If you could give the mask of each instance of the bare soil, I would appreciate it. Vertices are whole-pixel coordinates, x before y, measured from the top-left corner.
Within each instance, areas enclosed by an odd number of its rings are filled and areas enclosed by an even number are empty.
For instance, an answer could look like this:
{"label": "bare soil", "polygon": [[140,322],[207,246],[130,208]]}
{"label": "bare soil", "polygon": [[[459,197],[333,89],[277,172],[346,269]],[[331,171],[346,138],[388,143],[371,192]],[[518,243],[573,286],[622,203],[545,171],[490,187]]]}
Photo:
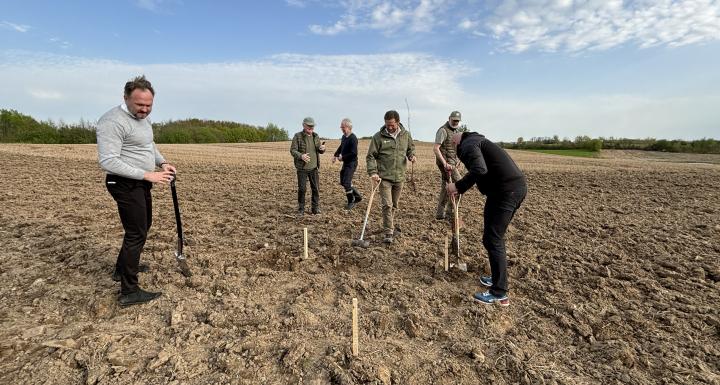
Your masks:
{"label": "bare soil", "polygon": [[[162,153],[181,170],[177,184],[188,243],[186,250],[194,276],[183,278],[174,259],[175,225],[168,186],[154,187],[154,222],[142,259],[151,269],[139,277],[144,288],[163,291],[163,297],[151,303],[122,309],[117,305],[118,285],[110,278],[123,233],[114,202],[105,189],[93,145],[0,145],[0,384],[693,384],[720,384],[720,165],[710,162],[688,163],[681,155],[676,163],[670,153],[660,163],[640,154],[606,153],[602,159],[582,159],[523,152],[510,152],[528,177],[529,195],[508,231],[511,306],[506,308],[477,304],[470,296],[480,289],[477,276],[489,270],[481,241],[483,197],[474,189],[462,199],[462,252],[469,271],[442,269],[443,247],[449,223],[433,220],[439,177],[429,144],[418,144],[417,191],[404,190],[398,220],[403,234],[393,246],[381,244],[379,199],[375,199],[368,227],[369,249],[352,248],[351,241],[359,236],[370,187],[362,160],[355,180],[366,199],[350,212],[344,210],[344,195],[338,182],[340,165],[329,163],[330,154],[321,159],[321,215],[295,218],[296,182],[288,143],[217,145],[160,145]],[[359,298],[360,354],[351,355],[351,298]],[[303,260],[303,227],[309,232],[309,258]]]}

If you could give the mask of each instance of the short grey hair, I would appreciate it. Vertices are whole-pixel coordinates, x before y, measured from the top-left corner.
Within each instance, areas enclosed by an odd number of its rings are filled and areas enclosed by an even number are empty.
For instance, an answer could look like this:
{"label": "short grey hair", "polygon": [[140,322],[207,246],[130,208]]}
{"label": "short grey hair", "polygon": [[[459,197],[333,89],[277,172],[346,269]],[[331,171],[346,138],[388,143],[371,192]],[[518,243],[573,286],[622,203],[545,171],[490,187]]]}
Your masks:
{"label": "short grey hair", "polygon": [[343,125],[343,124],[351,128],[353,127],[353,125],[351,119],[347,118],[343,118],[341,122],[341,125]]}

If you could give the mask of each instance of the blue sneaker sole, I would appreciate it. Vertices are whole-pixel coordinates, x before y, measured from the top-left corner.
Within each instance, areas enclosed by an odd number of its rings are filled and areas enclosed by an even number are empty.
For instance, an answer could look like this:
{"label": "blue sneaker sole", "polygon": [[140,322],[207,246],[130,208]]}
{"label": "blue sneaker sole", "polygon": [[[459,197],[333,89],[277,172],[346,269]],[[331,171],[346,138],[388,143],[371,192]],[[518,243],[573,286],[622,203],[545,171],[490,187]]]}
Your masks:
{"label": "blue sneaker sole", "polygon": [[490,302],[489,302],[479,299],[473,295],[472,297],[475,302],[481,303],[487,305],[497,305],[505,307],[509,306],[509,298],[506,298],[502,300],[498,300]]}

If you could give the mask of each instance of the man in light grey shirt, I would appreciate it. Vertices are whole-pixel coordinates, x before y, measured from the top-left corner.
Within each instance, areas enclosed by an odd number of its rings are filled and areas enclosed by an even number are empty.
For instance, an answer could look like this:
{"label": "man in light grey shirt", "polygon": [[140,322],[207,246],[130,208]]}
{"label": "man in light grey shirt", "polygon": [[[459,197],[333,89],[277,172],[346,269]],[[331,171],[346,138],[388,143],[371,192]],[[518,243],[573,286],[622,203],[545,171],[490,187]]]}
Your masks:
{"label": "man in light grey shirt", "polygon": [[[121,294],[118,300],[121,306],[144,303],[159,297],[161,293],[148,292],[140,288],[138,284],[139,261],[152,221],[152,205],[151,190],[153,183],[169,184],[176,172],[176,168],[165,160],[157,149],[153,140],[152,125],[147,118],[151,111],[154,97],[154,90],[150,82],[143,76],[139,76],[126,83],[124,89],[124,103],[110,110],[99,119],[97,127],[97,144],[99,164],[106,173],[106,187],[117,204],[119,214],[125,233],[113,275],[113,280],[121,282]],[[155,171],[156,167],[160,167],[163,171]]]}

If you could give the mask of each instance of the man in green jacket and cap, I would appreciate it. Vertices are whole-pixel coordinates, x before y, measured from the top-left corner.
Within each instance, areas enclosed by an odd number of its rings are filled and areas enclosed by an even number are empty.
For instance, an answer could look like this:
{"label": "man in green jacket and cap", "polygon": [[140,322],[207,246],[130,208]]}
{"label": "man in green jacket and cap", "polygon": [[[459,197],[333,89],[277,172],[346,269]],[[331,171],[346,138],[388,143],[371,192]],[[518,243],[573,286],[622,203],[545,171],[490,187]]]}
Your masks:
{"label": "man in green jacket and cap", "polygon": [[460,111],[452,111],[446,123],[437,130],[436,136],[433,148],[436,158],[436,164],[441,173],[441,185],[435,217],[438,221],[446,218],[446,213],[451,219],[454,214],[454,209],[449,202],[446,190],[446,184],[457,182],[462,177],[457,169],[459,162],[457,158],[456,149],[452,139],[453,134],[459,131],[460,127],[461,115]]}
{"label": "man in green jacket and cap", "polygon": [[394,223],[394,215],[399,207],[399,201],[405,179],[406,166],[408,160],[414,163],[416,161],[413,140],[409,131],[402,125],[397,111],[392,110],[385,113],[384,118],[385,124],[371,139],[366,159],[368,175],[376,182],[381,183],[379,188],[381,200],[383,220],[383,226],[385,234],[384,242],[389,244],[393,242],[396,229],[400,230]]}
{"label": "man in green jacket and cap", "polygon": [[292,140],[290,152],[294,159],[294,164],[297,172],[298,186],[298,215],[304,215],[305,209],[305,203],[306,183],[309,179],[312,193],[311,198],[312,210],[312,214],[320,214],[319,201],[319,169],[320,159],[319,155],[325,152],[325,147],[324,142],[321,142],[318,134],[314,132],[315,123],[313,117],[306,117],[303,121],[303,130],[295,134]]}

